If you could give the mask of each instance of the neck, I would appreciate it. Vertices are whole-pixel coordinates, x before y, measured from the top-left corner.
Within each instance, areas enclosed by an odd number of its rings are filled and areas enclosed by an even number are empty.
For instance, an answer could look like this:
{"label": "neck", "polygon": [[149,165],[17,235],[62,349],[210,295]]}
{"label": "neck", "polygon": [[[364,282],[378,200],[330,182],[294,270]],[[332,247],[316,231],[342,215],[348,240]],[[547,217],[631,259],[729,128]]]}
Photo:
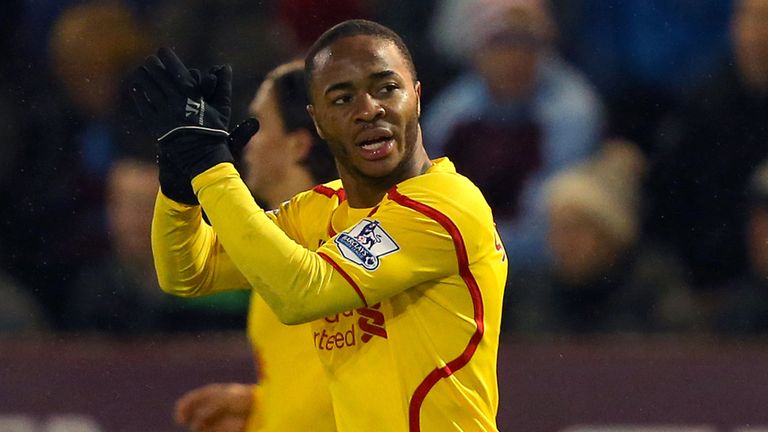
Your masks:
{"label": "neck", "polygon": [[427,171],[432,164],[423,146],[418,146],[407,162],[402,164],[389,175],[382,177],[364,177],[351,172],[343,167],[338,167],[349,205],[354,208],[369,208],[377,205],[391,188],[403,181],[422,174]]}

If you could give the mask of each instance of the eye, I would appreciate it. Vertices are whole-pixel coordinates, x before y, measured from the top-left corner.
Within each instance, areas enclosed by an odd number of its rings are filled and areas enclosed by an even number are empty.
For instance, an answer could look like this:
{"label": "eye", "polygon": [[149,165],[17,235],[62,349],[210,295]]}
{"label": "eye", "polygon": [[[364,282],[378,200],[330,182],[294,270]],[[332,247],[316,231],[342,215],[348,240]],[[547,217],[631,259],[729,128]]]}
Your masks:
{"label": "eye", "polygon": [[349,103],[352,99],[351,95],[342,95],[332,99],[331,103],[334,105],[343,105]]}
{"label": "eye", "polygon": [[389,94],[399,89],[399,86],[395,83],[386,83],[379,91],[379,93],[384,94]]}

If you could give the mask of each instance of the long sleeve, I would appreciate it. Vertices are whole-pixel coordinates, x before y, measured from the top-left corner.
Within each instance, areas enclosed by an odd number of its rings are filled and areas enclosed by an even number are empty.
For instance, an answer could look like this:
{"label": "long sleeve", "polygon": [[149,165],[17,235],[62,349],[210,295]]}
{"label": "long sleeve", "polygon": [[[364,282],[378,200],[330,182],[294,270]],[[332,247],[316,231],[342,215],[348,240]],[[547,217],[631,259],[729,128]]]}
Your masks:
{"label": "long sleeve", "polygon": [[[245,278],[264,299],[282,322],[292,324],[307,322],[326,316],[363,306],[362,300],[344,277],[319,255],[295,242],[257,206],[232,164],[220,164],[193,178],[193,187],[213,226],[213,232],[197,229],[195,238],[182,242],[178,241],[176,246],[156,251],[176,257],[165,259],[187,261],[186,255],[191,254],[190,258],[199,263],[209,262],[207,268],[215,272],[217,263],[223,261],[217,253],[223,247],[231,260]],[[172,283],[181,281],[166,281]]]}
{"label": "long sleeve", "polygon": [[242,275],[216,240],[216,235],[211,227],[203,221],[200,207],[177,203],[158,192],[154,212],[151,235],[154,261],[160,287],[167,293],[184,297],[192,297],[230,290],[248,288],[252,285]]}

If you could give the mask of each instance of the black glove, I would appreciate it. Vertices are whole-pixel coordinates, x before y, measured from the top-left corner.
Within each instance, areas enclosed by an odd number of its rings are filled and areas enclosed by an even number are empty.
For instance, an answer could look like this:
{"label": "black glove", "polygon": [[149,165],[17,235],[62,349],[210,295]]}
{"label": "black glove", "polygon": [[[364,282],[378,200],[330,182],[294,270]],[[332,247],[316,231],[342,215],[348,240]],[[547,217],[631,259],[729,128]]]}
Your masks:
{"label": "black glove", "polygon": [[[191,180],[182,172],[177,167],[171,163],[166,154],[158,152],[157,159],[159,167],[159,181],[161,189],[164,195],[175,201],[191,205],[200,205],[191,185]],[[227,140],[227,144],[238,168],[242,173],[241,158],[243,149],[248,143],[250,139],[259,129],[259,124],[257,120],[253,118],[249,118],[236,126],[231,132]],[[197,72],[192,69],[191,72]]]}
{"label": "black glove", "polygon": [[[159,181],[161,190],[163,194],[174,201],[190,205],[199,205],[199,202],[195,194],[191,184],[191,179],[170,161],[166,153],[157,151],[157,160],[159,171]],[[216,82],[215,75],[209,75],[202,79],[197,69],[189,69],[195,80],[200,83],[204,98],[209,97],[215,86]]]}
{"label": "black glove", "polygon": [[190,71],[178,58],[173,51],[167,48],[161,48],[156,56],[149,56],[133,76],[132,95],[141,117],[159,142],[160,154],[158,160],[161,164],[166,159],[190,179],[221,162],[234,162],[226,143],[227,131],[231,109],[231,69],[228,65],[213,67],[203,79],[195,70]]}
{"label": "black glove", "polygon": [[240,164],[243,150],[250,140],[252,136],[258,132],[259,128],[259,121],[253,118],[249,118],[239,123],[231,132],[227,140],[228,147],[237,164]]}
{"label": "black glove", "polygon": [[185,174],[169,160],[167,155],[158,151],[157,158],[160,188],[163,194],[174,201],[190,205],[200,205],[192,187],[190,178]]}

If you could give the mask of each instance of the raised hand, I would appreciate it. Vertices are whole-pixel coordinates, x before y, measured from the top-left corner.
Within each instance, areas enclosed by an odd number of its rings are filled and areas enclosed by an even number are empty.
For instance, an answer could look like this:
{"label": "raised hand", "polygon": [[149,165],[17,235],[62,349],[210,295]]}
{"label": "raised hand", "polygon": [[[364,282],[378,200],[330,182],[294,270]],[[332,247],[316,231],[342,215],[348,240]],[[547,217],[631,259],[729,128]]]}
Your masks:
{"label": "raised hand", "polygon": [[151,132],[158,139],[160,150],[159,161],[167,160],[190,179],[217,164],[223,162],[234,162],[226,143],[231,109],[231,89],[232,71],[228,65],[212,67],[205,77],[193,69],[188,69],[170,48],[161,48],[155,56],[149,56],[133,75],[131,93],[140,115]]}

